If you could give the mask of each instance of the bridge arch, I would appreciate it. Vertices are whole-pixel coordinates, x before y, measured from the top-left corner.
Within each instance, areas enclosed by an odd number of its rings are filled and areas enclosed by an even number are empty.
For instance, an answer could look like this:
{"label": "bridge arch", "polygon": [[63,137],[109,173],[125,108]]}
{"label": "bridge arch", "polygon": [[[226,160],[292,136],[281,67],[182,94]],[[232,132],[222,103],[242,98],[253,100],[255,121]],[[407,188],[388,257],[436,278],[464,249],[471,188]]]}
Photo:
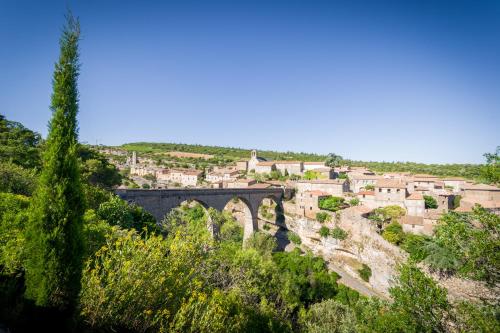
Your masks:
{"label": "bridge arch", "polygon": [[243,228],[243,239],[246,239],[251,236],[252,233],[258,229],[257,219],[257,215],[255,209],[253,209],[252,205],[246,198],[238,196],[233,196],[225,205],[223,210],[229,211],[233,217],[237,220]]}
{"label": "bridge arch", "polygon": [[126,201],[133,202],[141,206],[153,215],[160,222],[166,214],[177,207],[183,202],[187,200],[194,200],[198,202],[205,208],[211,207],[222,212],[229,201],[236,197],[244,203],[244,239],[248,238],[253,232],[258,230],[258,209],[262,202],[266,198],[270,198],[274,201],[281,207],[281,200],[284,194],[283,189],[277,188],[255,189],[198,189],[165,189],[163,190],[119,189],[114,192]]}

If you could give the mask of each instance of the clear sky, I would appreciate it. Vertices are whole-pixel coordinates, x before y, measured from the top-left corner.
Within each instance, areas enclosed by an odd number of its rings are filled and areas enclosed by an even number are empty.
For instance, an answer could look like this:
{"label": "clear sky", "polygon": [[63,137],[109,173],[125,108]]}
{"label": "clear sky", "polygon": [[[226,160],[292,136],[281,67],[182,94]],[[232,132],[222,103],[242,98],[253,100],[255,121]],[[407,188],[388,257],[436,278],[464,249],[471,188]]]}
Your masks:
{"label": "clear sky", "polygon": [[102,1],[82,0],[46,1],[0,0],[0,113],[46,135],[50,111],[51,77],[58,54],[58,41],[67,6],[79,17],[82,27],[80,93],[80,141],[113,145],[136,141],[174,142],[325,153],[334,152],[350,159],[447,163],[483,162],[482,153],[494,151],[500,140],[500,1],[413,1],[291,1]]}

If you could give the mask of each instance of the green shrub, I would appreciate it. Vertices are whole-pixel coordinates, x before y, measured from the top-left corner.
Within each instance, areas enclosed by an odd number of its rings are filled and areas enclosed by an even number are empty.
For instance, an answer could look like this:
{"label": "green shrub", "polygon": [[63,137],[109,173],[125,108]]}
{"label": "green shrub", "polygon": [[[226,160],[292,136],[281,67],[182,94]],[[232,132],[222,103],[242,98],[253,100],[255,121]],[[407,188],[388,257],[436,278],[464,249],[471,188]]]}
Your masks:
{"label": "green shrub", "polygon": [[358,198],[354,198],[349,201],[349,205],[354,206],[355,206],[359,205],[360,201]]}
{"label": "green shrub", "polygon": [[266,233],[260,232],[254,232],[249,238],[244,241],[245,248],[252,248],[256,250],[260,253],[264,255],[270,255],[274,251],[275,251],[277,247],[277,243],[276,238]]}
{"label": "green shrub", "polygon": [[131,204],[131,205],[116,196],[112,196],[110,200],[105,202],[100,205],[96,212],[97,216],[101,219],[106,221],[111,225],[117,225],[123,228],[129,229],[132,228],[140,232],[145,228],[146,228],[148,232],[153,232],[158,231],[155,218],[141,207]]}
{"label": "green shrub", "polygon": [[331,215],[326,212],[320,212],[316,213],[316,220],[321,223],[327,222],[331,221]]}
{"label": "green shrub", "polygon": [[320,198],[319,203],[319,208],[335,212],[343,208],[345,199],[341,197],[327,196],[329,197],[326,197]]}
{"label": "green shrub", "polygon": [[344,240],[347,238],[348,234],[347,232],[339,227],[335,227],[330,233],[333,238],[340,240]]}
{"label": "green shrub", "polygon": [[371,268],[365,264],[362,264],[362,268],[358,270],[358,272],[360,276],[364,281],[369,282],[369,280],[372,274]]}
{"label": "green shrub", "polygon": [[263,228],[264,230],[269,231],[271,228],[269,224],[268,223],[264,223]]}
{"label": "green shrub", "polygon": [[287,234],[288,241],[289,240],[296,245],[300,245],[301,243],[301,239],[299,235],[291,231],[288,231]]}
{"label": "green shrub", "polygon": [[438,208],[438,205],[436,199],[431,196],[425,195],[423,196],[425,203],[425,208],[428,209],[434,209]]}
{"label": "green shrub", "polygon": [[27,210],[29,206],[29,198],[21,195],[6,193],[0,193],[0,272],[3,265],[3,273],[9,274],[17,273],[21,271],[23,267],[23,262],[25,258],[25,228],[28,221],[28,215]]}
{"label": "green shrub", "polygon": [[323,237],[328,237],[330,234],[330,229],[328,227],[324,226],[322,226],[319,231],[320,236]]}
{"label": "green shrub", "polygon": [[8,163],[0,162],[0,192],[7,192],[11,193],[24,195],[31,196],[36,187],[37,183],[37,175],[35,170],[29,170],[12,163]]}
{"label": "green shrub", "polygon": [[149,184],[145,183],[143,184],[142,185],[142,189],[150,189],[151,188]]}
{"label": "green shrub", "polygon": [[394,244],[399,245],[404,239],[405,235],[400,224],[396,222],[392,222],[385,228],[382,234],[382,237],[386,240]]}
{"label": "green shrub", "polygon": [[423,260],[427,257],[429,253],[428,251],[427,244],[432,241],[430,237],[422,235],[408,233],[405,234],[403,242],[400,244],[401,248],[408,252],[410,255],[410,259],[414,260],[418,262]]}
{"label": "green shrub", "polygon": [[314,257],[311,253],[302,254],[300,250],[297,248],[290,252],[277,252],[273,254],[273,260],[276,264],[280,273],[279,274],[283,277],[281,287],[289,302],[296,305],[302,304],[306,306],[324,299],[335,297],[338,291],[337,282],[339,276],[334,272],[329,272],[327,265],[323,258],[319,257]]}
{"label": "green shrub", "polygon": [[302,331],[310,333],[325,333],[329,332],[336,333],[354,333],[356,332],[355,328],[356,320],[355,314],[351,308],[333,299],[328,299],[314,304],[306,311],[301,312],[300,320]]}

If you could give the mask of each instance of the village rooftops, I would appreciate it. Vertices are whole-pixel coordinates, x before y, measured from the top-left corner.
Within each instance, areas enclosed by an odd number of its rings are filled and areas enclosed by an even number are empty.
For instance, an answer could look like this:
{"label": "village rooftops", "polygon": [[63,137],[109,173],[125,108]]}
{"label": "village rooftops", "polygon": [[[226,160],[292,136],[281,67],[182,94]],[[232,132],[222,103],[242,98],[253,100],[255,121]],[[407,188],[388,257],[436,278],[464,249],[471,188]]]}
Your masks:
{"label": "village rooftops", "polygon": [[422,226],[424,225],[424,221],[423,217],[419,216],[409,216],[408,215],[401,217],[401,219],[400,220],[402,224],[414,225],[418,225]]}
{"label": "village rooftops", "polygon": [[413,180],[415,182],[437,182],[438,180],[438,178],[434,178],[420,177],[414,177]]}
{"label": "village rooftops", "polygon": [[465,179],[461,177],[442,177],[441,179],[445,181],[464,181]]}
{"label": "village rooftops", "polygon": [[247,183],[247,184],[255,182],[255,180],[253,179],[237,179],[233,182],[242,183]]}
{"label": "village rooftops", "polygon": [[349,174],[349,178],[353,180],[375,180],[382,179],[383,177],[378,175],[372,174],[374,175],[360,174],[351,174],[350,176]]}
{"label": "village rooftops", "polygon": [[296,182],[301,183],[321,184],[333,184],[342,185],[347,181],[344,179],[319,179],[315,180],[300,180]]}
{"label": "village rooftops", "polygon": [[374,195],[374,191],[361,191],[356,194],[358,195],[372,195],[372,196]]}
{"label": "village rooftops", "polygon": [[405,199],[408,200],[423,200],[423,198],[422,194],[414,192],[415,193],[413,193],[409,196]]}
{"label": "village rooftops", "polygon": [[325,163],[326,162],[303,162],[304,165],[323,165],[324,167]]}
{"label": "village rooftops", "polygon": [[311,191],[306,191],[303,193],[311,194],[311,195],[320,197],[321,196],[330,196],[330,194],[326,192],[318,190],[313,190]]}
{"label": "village rooftops", "polygon": [[416,178],[427,178],[427,179],[431,178],[435,179],[439,178],[438,176],[427,174],[414,174],[416,175],[412,175]]}
{"label": "village rooftops", "polygon": [[282,160],[280,161],[273,161],[275,165],[276,164],[300,164],[304,162],[299,161],[294,161]]}
{"label": "village rooftops", "polygon": [[406,188],[406,185],[403,183],[399,181],[388,179],[380,179],[375,183],[375,187],[388,188],[402,188],[402,189]]}
{"label": "village rooftops", "polygon": [[500,188],[499,188],[495,186],[483,184],[467,184],[462,188],[465,190],[470,190],[489,191],[500,191]]}
{"label": "village rooftops", "polygon": [[255,165],[260,166],[272,166],[276,164],[275,162],[271,161],[263,161],[259,162]]}
{"label": "village rooftops", "polygon": [[331,168],[327,167],[321,167],[323,168],[319,168],[310,170],[310,171],[321,172],[330,172],[331,170]]}
{"label": "village rooftops", "polygon": [[434,220],[438,220],[443,214],[443,212],[437,209],[429,209],[425,212],[424,213],[424,218]]}
{"label": "village rooftops", "polygon": [[203,171],[194,169],[182,169],[176,168],[178,169],[164,169],[159,171],[163,174],[176,173],[181,173],[187,175],[195,175],[197,176],[203,173]]}

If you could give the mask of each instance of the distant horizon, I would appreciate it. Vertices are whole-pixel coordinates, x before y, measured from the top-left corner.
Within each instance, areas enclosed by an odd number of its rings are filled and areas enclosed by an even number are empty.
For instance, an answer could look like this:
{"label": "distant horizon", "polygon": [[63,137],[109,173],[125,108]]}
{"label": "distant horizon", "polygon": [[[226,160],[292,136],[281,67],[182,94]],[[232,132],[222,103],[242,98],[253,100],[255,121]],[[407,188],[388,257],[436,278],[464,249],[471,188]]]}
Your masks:
{"label": "distant horizon", "polygon": [[80,46],[81,74],[79,78],[80,103],[79,124],[81,141],[113,146],[127,141],[184,142],[215,146],[259,147],[264,150],[308,152],[325,155],[332,152],[356,161],[416,161],[427,164],[484,164],[483,154],[493,152],[500,143],[500,14],[500,2],[493,0],[474,2],[466,0],[418,1],[393,2],[384,0],[368,0],[320,2],[246,1],[230,2],[221,0],[198,3],[187,1],[149,2],[60,0],[43,2],[32,0],[0,1],[0,61],[0,113],[46,136],[50,112],[51,78],[59,52],[58,42],[67,7],[80,19],[82,35]]}

